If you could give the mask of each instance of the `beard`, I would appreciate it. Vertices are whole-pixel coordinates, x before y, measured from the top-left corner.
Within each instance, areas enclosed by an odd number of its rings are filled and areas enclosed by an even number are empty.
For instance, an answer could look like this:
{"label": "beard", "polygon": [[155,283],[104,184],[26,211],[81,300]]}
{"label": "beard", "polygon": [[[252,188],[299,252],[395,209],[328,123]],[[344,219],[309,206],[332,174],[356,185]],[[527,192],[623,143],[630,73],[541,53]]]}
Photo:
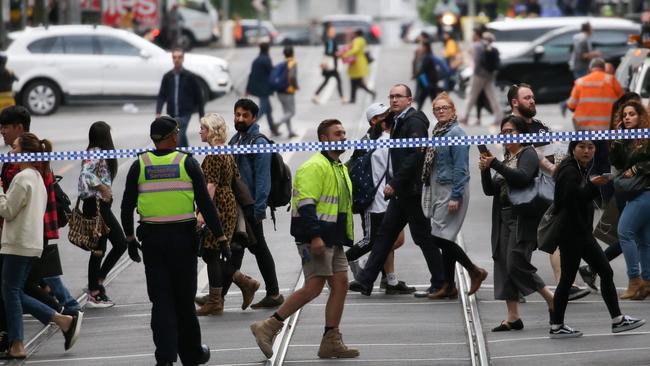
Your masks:
{"label": "beard", "polygon": [[345,153],[346,150],[344,149],[340,150],[329,150],[334,153],[341,154]]}
{"label": "beard", "polygon": [[243,122],[236,122],[235,124],[235,128],[238,132],[243,133],[247,131],[249,127]]}
{"label": "beard", "polygon": [[534,106],[530,107],[525,107],[520,105],[518,108],[519,112],[523,117],[528,118],[533,118],[536,114],[536,107]]}

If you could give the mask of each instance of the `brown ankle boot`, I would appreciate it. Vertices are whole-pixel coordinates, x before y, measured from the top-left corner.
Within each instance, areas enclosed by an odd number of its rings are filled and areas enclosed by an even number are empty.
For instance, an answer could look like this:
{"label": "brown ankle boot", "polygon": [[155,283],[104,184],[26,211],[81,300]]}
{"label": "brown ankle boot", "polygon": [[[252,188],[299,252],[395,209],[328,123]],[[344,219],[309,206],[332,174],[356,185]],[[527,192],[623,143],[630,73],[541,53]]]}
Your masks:
{"label": "brown ankle boot", "polygon": [[266,357],[269,358],[273,355],[273,347],[274,339],[281,330],[283,326],[283,322],[280,321],[273,317],[266,318],[267,319],[253,323],[250,327],[251,330],[256,339],[257,344]]}
{"label": "brown ankle boot", "polygon": [[650,296],[650,281],[646,280],[642,280],[642,284],[641,284],[636,292],[632,298],[631,296],[631,300],[644,300],[649,294]]}
{"label": "brown ankle boot", "polygon": [[207,293],[206,295],[200,296],[196,296],[194,302],[195,300],[196,305],[201,306],[205,304],[208,300],[209,295]]}
{"label": "brown ankle boot", "polygon": [[439,290],[435,292],[428,295],[427,297],[430,299],[435,300],[439,300],[447,298],[452,299],[456,299],[458,296],[458,291],[456,287],[450,287],[446,282]]}
{"label": "brown ankle boot", "polygon": [[636,278],[629,279],[628,287],[623,294],[621,294],[619,298],[622,299],[630,299],[634,297],[639,290],[640,288],[643,284],[643,280],[639,277],[634,277]]}
{"label": "brown ankle boot", "polygon": [[233,283],[239,287],[242,293],[243,299],[241,307],[243,311],[251,304],[254,299],[255,292],[259,289],[260,283],[251,277],[242,273],[238,270],[233,276]]}
{"label": "brown ankle boot", "polygon": [[206,303],[200,307],[197,311],[197,316],[218,315],[222,315],[224,307],[222,295],[222,288],[210,288],[210,291],[208,295],[208,299]]}
{"label": "brown ankle boot", "polygon": [[327,331],[323,337],[320,346],[318,353],[318,358],[355,358],[359,356],[359,351],[356,349],[349,348],[343,343],[341,334],[338,328],[334,328]]}
{"label": "brown ankle boot", "polygon": [[468,292],[468,296],[474,294],[480,287],[483,281],[487,278],[488,272],[484,269],[479,267],[475,267],[475,268],[471,273],[470,271],[471,283],[470,289]]}

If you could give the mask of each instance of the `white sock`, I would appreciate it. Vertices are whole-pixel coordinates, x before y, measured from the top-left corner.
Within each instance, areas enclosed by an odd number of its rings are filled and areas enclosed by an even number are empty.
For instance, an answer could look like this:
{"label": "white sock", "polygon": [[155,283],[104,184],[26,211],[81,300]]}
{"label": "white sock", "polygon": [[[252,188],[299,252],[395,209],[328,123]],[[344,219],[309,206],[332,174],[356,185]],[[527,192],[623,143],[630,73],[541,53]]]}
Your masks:
{"label": "white sock", "polygon": [[612,319],[612,324],[615,324],[621,322],[623,319],[623,315],[620,315]]}
{"label": "white sock", "polygon": [[398,279],[395,273],[387,273],[387,283],[392,286],[394,286],[398,285]]}

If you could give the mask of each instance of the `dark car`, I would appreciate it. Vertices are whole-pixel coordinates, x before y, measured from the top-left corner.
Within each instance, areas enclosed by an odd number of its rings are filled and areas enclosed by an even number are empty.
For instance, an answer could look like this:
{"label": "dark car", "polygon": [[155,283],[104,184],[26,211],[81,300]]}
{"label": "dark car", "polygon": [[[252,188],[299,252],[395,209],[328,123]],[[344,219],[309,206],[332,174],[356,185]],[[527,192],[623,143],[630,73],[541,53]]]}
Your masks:
{"label": "dark car", "polygon": [[[497,76],[497,84],[501,89],[505,89],[511,85],[521,83],[528,83],[534,88],[537,103],[553,103],[563,101],[569,97],[574,81],[573,76],[568,64],[572,52],[574,36],[580,32],[580,26],[572,25],[552,31],[540,37],[534,41],[521,53],[502,59]],[[629,25],[609,26],[602,26],[592,25],[593,33],[591,38],[594,49],[601,51],[603,58],[617,66],[630,47],[628,40],[629,34],[639,34],[640,26],[631,22]]]}
{"label": "dark car", "polygon": [[380,44],[381,31],[379,26],[372,23],[372,17],[365,15],[332,15],[322,18],[322,24],[330,23],[336,28],[336,40],[341,44],[348,43],[353,37],[355,31],[361,29],[364,33],[367,43],[372,44]]}

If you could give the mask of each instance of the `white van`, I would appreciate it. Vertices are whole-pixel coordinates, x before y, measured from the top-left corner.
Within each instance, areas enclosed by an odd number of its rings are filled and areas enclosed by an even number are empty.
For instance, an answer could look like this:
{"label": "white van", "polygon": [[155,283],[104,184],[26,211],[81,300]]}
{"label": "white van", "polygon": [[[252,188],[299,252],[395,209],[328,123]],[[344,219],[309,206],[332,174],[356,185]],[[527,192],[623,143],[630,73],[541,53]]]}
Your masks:
{"label": "white van", "polygon": [[[218,41],[220,34],[218,23],[218,13],[212,4],[210,0],[186,0],[184,1],[179,1],[179,12],[183,19],[183,24],[182,33],[179,40],[179,45],[185,49],[189,49],[198,44],[205,44],[214,41]],[[167,4],[171,8],[171,1]]]}

